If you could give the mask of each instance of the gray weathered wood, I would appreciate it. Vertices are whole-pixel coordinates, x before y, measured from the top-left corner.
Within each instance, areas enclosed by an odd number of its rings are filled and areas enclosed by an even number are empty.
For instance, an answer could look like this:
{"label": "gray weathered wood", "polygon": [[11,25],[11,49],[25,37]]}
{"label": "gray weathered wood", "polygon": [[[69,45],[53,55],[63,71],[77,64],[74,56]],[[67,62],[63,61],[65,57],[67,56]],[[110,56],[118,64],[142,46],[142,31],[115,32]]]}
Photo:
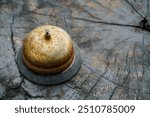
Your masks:
{"label": "gray weathered wood", "polygon": [[[142,29],[139,24],[143,17],[147,17],[150,21],[150,9],[147,0],[31,0],[0,0],[0,73],[0,99],[150,99],[150,32]],[[26,34],[36,27],[43,24],[51,24],[59,26],[67,31],[75,42],[77,43],[81,50],[81,54],[83,62],[80,70],[76,76],[70,81],[64,84],[56,86],[40,86],[27,81],[19,72],[16,62],[16,58],[19,50],[22,45],[22,41]]]}

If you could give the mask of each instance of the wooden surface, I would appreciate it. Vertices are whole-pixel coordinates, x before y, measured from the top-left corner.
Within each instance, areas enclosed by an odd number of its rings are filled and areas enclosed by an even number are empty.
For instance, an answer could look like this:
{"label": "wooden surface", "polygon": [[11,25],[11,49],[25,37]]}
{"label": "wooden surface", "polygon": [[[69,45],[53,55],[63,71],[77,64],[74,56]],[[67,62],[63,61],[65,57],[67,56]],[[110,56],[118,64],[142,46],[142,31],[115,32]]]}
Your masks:
{"label": "wooden surface", "polygon": [[[99,100],[104,99],[150,99],[150,32],[143,30],[139,25],[140,22],[145,16],[150,19],[150,4],[145,0],[69,0],[0,0],[0,73],[0,99],[73,99],[95,99]],[[40,86],[32,83],[23,78],[23,77],[19,72],[16,62],[16,58],[19,50],[22,45],[22,41],[26,34],[36,27],[45,24],[51,24],[56,25],[66,30],[81,49],[81,54],[83,62],[79,73],[70,81],[62,85],[54,86]]]}

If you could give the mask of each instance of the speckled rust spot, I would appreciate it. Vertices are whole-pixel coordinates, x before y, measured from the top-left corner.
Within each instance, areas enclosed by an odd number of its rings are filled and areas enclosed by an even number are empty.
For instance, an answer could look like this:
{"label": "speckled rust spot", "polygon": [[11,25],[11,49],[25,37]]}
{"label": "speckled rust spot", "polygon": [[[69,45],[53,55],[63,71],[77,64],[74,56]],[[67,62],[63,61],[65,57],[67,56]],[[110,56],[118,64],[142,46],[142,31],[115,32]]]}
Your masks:
{"label": "speckled rust spot", "polygon": [[44,25],[39,27],[38,27],[31,31],[25,38],[23,45],[23,59],[26,66],[33,71],[39,73],[48,73],[53,74],[64,71],[66,69],[70,66],[74,58],[74,52],[73,43],[69,35],[62,29],[58,27],[50,25]]}

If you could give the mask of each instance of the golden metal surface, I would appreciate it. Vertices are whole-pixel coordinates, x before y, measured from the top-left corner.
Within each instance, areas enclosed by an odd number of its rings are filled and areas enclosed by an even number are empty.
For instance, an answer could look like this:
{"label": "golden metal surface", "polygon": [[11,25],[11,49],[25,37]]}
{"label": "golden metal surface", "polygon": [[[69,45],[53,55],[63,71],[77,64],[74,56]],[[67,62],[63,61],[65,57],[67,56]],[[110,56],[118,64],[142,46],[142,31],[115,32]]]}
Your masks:
{"label": "golden metal surface", "polygon": [[74,58],[74,52],[73,43],[69,35],[62,29],[56,26],[48,25],[44,25],[34,29],[25,37],[23,45],[23,60],[26,66],[33,71],[39,73],[48,73],[52,74],[64,71],[66,69],[70,66]]}

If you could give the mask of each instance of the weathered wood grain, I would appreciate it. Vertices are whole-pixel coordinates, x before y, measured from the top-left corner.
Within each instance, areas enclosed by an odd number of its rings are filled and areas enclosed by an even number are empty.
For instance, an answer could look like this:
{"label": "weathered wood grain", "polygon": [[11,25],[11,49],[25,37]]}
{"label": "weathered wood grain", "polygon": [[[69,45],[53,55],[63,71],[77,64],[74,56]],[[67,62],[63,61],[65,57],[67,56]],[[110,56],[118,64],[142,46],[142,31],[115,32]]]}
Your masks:
{"label": "weathered wood grain", "polygon": [[[0,73],[0,99],[73,99],[114,99],[150,99],[150,32],[142,29],[139,24],[143,17],[150,19],[150,9],[147,0],[137,0],[139,1],[131,0],[79,0],[31,0],[0,0]],[[36,27],[43,24],[51,24],[59,26],[67,31],[75,42],[77,43],[81,50],[81,54],[83,62],[79,73],[70,81],[64,84],[56,86],[40,86],[32,83],[23,78],[23,77],[19,72],[16,62],[16,58],[19,50],[22,45],[22,41],[27,33]]]}

